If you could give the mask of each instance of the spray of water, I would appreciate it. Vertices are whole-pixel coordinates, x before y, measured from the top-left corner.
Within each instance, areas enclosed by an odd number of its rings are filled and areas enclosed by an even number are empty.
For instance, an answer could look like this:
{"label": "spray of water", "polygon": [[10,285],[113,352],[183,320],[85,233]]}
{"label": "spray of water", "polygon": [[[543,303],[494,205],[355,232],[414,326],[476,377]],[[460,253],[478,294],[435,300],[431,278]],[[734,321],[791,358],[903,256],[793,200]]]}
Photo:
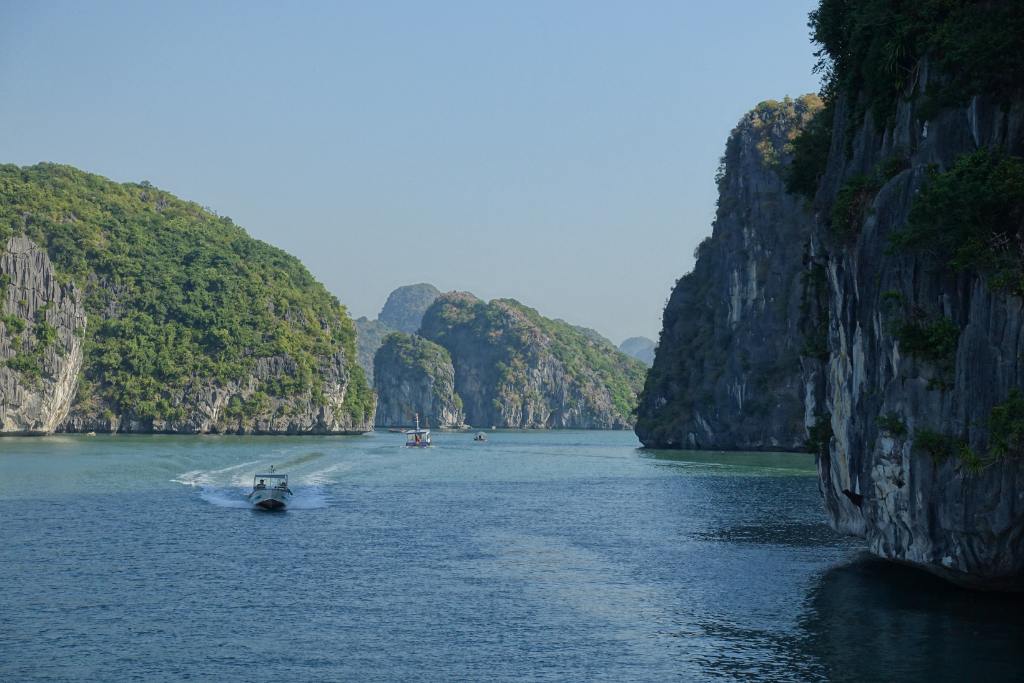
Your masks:
{"label": "spray of water", "polygon": [[[269,468],[271,460],[257,460],[212,470],[192,470],[178,475],[172,481],[199,489],[199,497],[209,504],[225,508],[251,508],[246,498],[255,471]],[[325,508],[329,505],[327,486],[337,481],[335,475],[351,468],[349,463],[340,463],[306,473],[299,473],[291,477],[291,486],[293,493],[288,505],[289,509],[302,510]],[[323,458],[323,453],[311,453],[299,457],[278,462],[279,469],[291,469]]]}

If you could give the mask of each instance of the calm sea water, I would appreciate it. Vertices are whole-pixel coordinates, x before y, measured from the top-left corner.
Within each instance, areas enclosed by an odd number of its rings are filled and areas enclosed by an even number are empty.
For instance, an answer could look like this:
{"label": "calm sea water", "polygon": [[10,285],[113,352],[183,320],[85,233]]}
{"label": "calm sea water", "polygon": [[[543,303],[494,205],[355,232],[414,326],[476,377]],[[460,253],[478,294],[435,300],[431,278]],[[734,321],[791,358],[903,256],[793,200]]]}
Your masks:
{"label": "calm sea water", "polygon": [[[810,456],[643,452],[630,433],[498,432],[482,445],[466,434],[437,434],[437,447],[425,452],[403,449],[401,434],[329,438],[114,436],[0,440],[0,522],[0,680],[610,680],[1007,680],[1024,676],[1024,604],[1015,599],[960,591],[920,573],[866,559],[857,543],[837,536],[824,525]],[[271,464],[291,474],[296,501],[286,513],[253,512],[242,500],[254,472]]]}

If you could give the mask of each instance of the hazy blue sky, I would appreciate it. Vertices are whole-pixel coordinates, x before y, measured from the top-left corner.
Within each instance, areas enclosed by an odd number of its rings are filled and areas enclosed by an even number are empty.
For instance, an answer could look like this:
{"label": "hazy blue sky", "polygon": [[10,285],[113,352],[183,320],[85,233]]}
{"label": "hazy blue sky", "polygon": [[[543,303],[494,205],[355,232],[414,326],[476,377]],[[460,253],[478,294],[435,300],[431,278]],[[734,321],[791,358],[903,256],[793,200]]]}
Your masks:
{"label": "hazy blue sky", "polygon": [[486,298],[513,296],[549,315],[596,328],[617,342],[636,333],[657,338],[662,308],[676,278],[692,269],[692,251],[710,229],[715,203],[714,175],[729,129],[758,101],[817,90],[806,23],[812,0],[685,2],[426,2],[367,1],[359,3],[57,2],[0,0],[0,162],[63,162],[121,181],[146,180],[231,217],[251,233],[300,257],[355,315],[375,316],[391,288],[425,280],[443,289],[466,289]]}

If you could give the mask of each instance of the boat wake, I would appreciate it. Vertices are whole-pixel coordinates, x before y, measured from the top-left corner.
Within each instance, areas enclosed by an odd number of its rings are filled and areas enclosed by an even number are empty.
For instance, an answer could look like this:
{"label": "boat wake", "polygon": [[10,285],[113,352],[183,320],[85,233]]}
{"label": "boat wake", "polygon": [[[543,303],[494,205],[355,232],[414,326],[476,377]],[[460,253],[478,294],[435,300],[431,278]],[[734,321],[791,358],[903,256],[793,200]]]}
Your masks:
{"label": "boat wake", "polygon": [[352,463],[339,463],[322,469],[303,474],[297,475],[297,481],[302,484],[318,487],[335,482],[335,475],[342,472],[352,469]]}
{"label": "boat wake", "polygon": [[[171,481],[199,489],[199,498],[214,506],[226,508],[251,508],[252,506],[246,498],[252,481],[252,472],[266,465],[264,460],[256,460],[213,470],[193,470],[180,474]],[[350,468],[351,464],[341,463],[307,473],[301,473],[292,477],[292,495],[288,502],[288,509],[304,510],[326,508],[329,504],[327,486],[335,482],[335,475]],[[286,462],[291,466],[312,462],[322,457],[321,453],[312,453]]]}
{"label": "boat wake", "polygon": [[209,503],[218,507],[231,508],[249,508],[253,506],[245,499],[246,492],[242,489],[229,489],[221,488],[203,487],[199,494],[201,499]]}
{"label": "boat wake", "polygon": [[236,472],[257,464],[261,461],[251,461],[215,470],[193,470],[179,475],[171,481],[185,485],[196,487],[207,487],[215,485],[227,479],[235,483],[244,480],[246,475]]}

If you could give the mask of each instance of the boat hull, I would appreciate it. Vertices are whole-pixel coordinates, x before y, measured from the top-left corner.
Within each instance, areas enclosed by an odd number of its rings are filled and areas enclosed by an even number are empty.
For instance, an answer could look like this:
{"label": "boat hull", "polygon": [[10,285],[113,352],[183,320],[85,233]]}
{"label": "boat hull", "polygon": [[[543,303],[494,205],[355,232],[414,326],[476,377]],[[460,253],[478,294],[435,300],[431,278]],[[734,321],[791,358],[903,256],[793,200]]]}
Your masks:
{"label": "boat hull", "polygon": [[249,494],[248,499],[253,506],[258,509],[274,511],[284,511],[287,507],[290,493],[286,491],[271,489],[256,490]]}

